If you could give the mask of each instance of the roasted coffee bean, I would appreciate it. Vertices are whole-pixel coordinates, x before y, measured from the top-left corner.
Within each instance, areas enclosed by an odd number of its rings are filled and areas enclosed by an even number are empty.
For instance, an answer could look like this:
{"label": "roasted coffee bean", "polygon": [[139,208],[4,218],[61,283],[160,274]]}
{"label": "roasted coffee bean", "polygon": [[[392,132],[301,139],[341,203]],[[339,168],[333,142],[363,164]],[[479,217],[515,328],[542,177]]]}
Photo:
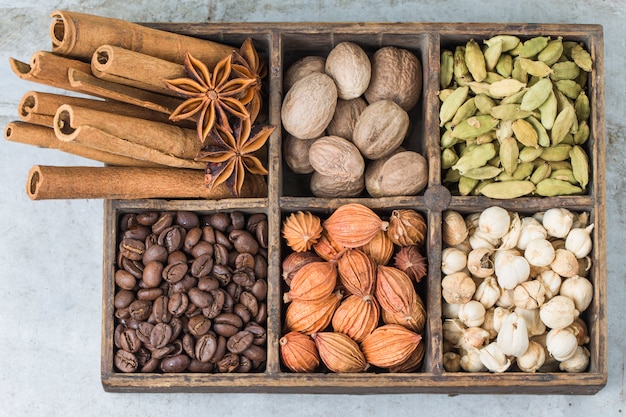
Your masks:
{"label": "roasted coffee bean", "polygon": [[207,276],[211,273],[213,266],[213,261],[212,257],[208,254],[204,254],[199,257],[195,258],[191,265],[190,271],[193,276],[198,278],[202,277]]}
{"label": "roasted coffee bean", "polygon": [[149,344],[150,342],[151,333],[153,329],[154,325],[148,322],[141,322],[136,332],[137,337],[141,340],[141,342],[145,344]]}
{"label": "roasted coffee bean", "polygon": [[150,351],[145,347],[141,347],[137,352],[134,352],[136,358],[139,366],[140,368],[144,366],[152,357],[152,355]]}
{"label": "roasted coffee bean", "polygon": [[224,301],[222,306],[222,310],[223,312],[232,313],[233,311],[234,306],[236,303],[232,296],[231,296],[229,292],[225,291],[224,292]]}
{"label": "roasted coffee bean", "polygon": [[122,268],[126,271],[130,273],[137,279],[141,279],[143,272],[143,264],[140,262],[131,260],[127,258],[122,256],[120,261],[118,263],[122,265]]}
{"label": "roasted coffee bean", "polygon": [[193,248],[199,242],[202,237],[202,230],[198,226],[187,231],[183,246],[183,251],[190,252]]}
{"label": "roasted coffee bean", "polygon": [[240,373],[245,373],[250,372],[253,368],[253,362],[249,359],[246,357],[242,355],[239,356],[240,363],[235,372]]}
{"label": "roasted coffee bean", "polygon": [[265,323],[267,319],[267,304],[265,303],[260,303],[258,307],[258,313],[254,316],[254,320],[258,323]]}
{"label": "roasted coffee bean", "polygon": [[186,263],[179,262],[175,263],[171,263],[164,267],[162,274],[162,278],[169,282],[169,283],[174,284],[180,281],[184,278],[187,273],[188,269],[188,265]]}
{"label": "roasted coffee bean", "polygon": [[128,319],[123,319],[119,321],[127,327],[132,329],[137,330],[141,322],[132,318],[126,318]]}
{"label": "roasted coffee bean", "polygon": [[222,264],[215,263],[211,271],[211,275],[218,279],[223,287],[227,286],[230,281],[232,277],[232,271],[226,266]]}
{"label": "roasted coffee bean", "polygon": [[199,216],[195,213],[190,211],[176,211],[175,224],[179,225],[188,230],[200,226],[200,221]]}
{"label": "roasted coffee bean", "polygon": [[234,211],[230,213],[230,217],[231,223],[230,229],[244,229],[246,225],[246,221],[245,216],[242,212],[238,211]]}
{"label": "roasted coffee bean", "polygon": [[180,250],[183,246],[186,235],[186,230],[181,226],[176,225],[168,228],[159,234],[158,244],[164,246],[169,253]]}
{"label": "roasted coffee bean", "polygon": [[197,285],[200,290],[207,291],[212,291],[217,289],[221,286],[220,285],[219,281],[214,277],[210,276],[205,276],[198,279],[198,283]]}
{"label": "roasted coffee bean", "polygon": [[211,362],[217,363],[219,361],[223,358],[227,351],[227,347],[226,346],[227,342],[227,338],[223,336],[219,335],[216,335],[217,340],[217,344],[216,351],[211,360]]}
{"label": "roasted coffee bean", "polygon": [[121,348],[120,342],[120,338],[122,333],[125,329],[126,328],[123,324],[119,323],[115,328],[114,331],[113,341],[114,339],[114,344],[117,348]]}
{"label": "roasted coffee bean", "polygon": [[129,306],[135,299],[135,295],[132,291],[126,290],[119,290],[114,297],[114,306],[119,309],[125,308]]}
{"label": "roasted coffee bean", "polygon": [[120,334],[120,344],[121,348],[129,352],[133,353],[137,352],[141,348],[142,344],[141,340],[138,337],[134,329],[127,328]]}
{"label": "roasted coffee bean", "polygon": [[145,288],[137,291],[137,295],[138,299],[142,300],[153,301],[157,298],[163,294],[163,290],[160,288]]}
{"label": "roasted coffee bean", "polygon": [[259,310],[259,304],[257,299],[251,292],[247,291],[242,291],[239,297],[239,302],[248,308],[253,316],[256,316]]}
{"label": "roasted coffee bean", "polygon": [[211,290],[210,293],[213,297],[213,301],[210,306],[207,307],[202,310],[202,314],[207,318],[212,319],[222,312],[224,303],[226,298],[225,291],[221,289]]}
{"label": "roasted coffee bean", "polygon": [[190,252],[192,257],[197,258],[205,254],[211,257],[213,257],[214,253],[214,245],[213,243],[209,243],[205,241],[200,241],[192,248]]}
{"label": "roasted coffee bean", "polygon": [[196,286],[198,281],[197,278],[193,277],[189,275],[185,275],[182,280],[171,285],[170,284],[169,295],[179,292],[188,292],[192,288]]}
{"label": "roasted coffee bean", "polygon": [[161,295],[154,300],[153,305],[153,313],[154,317],[157,322],[163,322],[168,323],[172,320],[172,315],[168,308],[169,301],[169,297]]}
{"label": "roasted coffee bean", "polygon": [[171,351],[169,355],[178,355],[184,352],[183,349],[181,340],[173,340],[170,345],[171,347]]}
{"label": "roasted coffee bean", "polygon": [[233,245],[226,234],[218,230],[215,231],[216,240],[216,244],[219,244],[223,246],[229,251],[233,249]]}
{"label": "roasted coffee bean", "polygon": [[225,289],[230,296],[231,296],[233,305],[234,307],[234,304],[238,303],[240,295],[242,291],[242,287],[238,284],[234,282],[229,282]]}
{"label": "roasted coffee bean", "polygon": [[234,264],[236,270],[240,270],[249,269],[254,271],[255,261],[255,257],[248,253],[237,253]]}
{"label": "roasted coffee bean", "polygon": [[266,222],[267,220],[266,214],[258,213],[257,214],[253,214],[248,217],[246,224],[246,230],[247,230],[253,234],[255,234],[256,230],[261,222]]}
{"label": "roasted coffee bean", "polygon": [[175,251],[170,253],[169,254],[167,260],[167,264],[183,263],[187,263],[188,261],[187,255],[182,251]]}
{"label": "roasted coffee bean", "polygon": [[243,330],[238,332],[234,335],[228,338],[227,343],[227,348],[229,352],[240,354],[252,345],[254,339],[254,335],[248,331]]}
{"label": "roasted coffee bean", "polygon": [[116,309],[114,314],[117,319],[125,319],[130,317],[130,314],[129,309],[127,306],[126,308]]}
{"label": "roasted coffee bean", "polygon": [[170,320],[169,324],[172,328],[172,335],[170,339],[170,343],[172,343],[177,339],[178,339],[184,328],[185,328],[186,324],[183,324],[182,320],[179,318],[174,317]]}
{"label": "roasted coffee bean", "polygon": [[187,355],[183,354],[178,354],[180,355],[170,356],[162,359],[160,365],[160,369],[165,373],[179,373],[185,371],[189,365],[191,361]]}
{"label": "roasted coffee bean", "polygon": [[[146,250],[153,246],[158,246],[158,235],[154,233],[151,233],[146,237],[145,242],[144,240]],[[144,254],[145,256],[145,252],[144,250]]]}
{"label": "roasted coffee bean", "polygon": [[161,232],[169,227],[173,224],[174,217],[174,213],[168,212],[163,212],[157,220],[152,226],[152,230],[155,234],[159,235]]}
{"label": "roasted coffee bean", "polygon": [[195,349],[194,351],[196,359],[201,362],[209,362],[215,353],[217,348],[217,340],[215,335],[210,334],[206,334],[200,337],[199,337],[195,345]]}
{"label": "roasted coffee bean", "polygon": [[195,358],[195,344],[196,342],[194,336],[189,333],[184,333],[183,337],[182,338],[182,345],[183,349],[188,356],[193,359]]}
{"label": "roasted coffee bean", "polygon": [[268,282],[263,279],[259,279],[255,281],[250,290],[251,293],[255,296],[258,301],[262,301],[266,299],[267,293],[267,283]]}
{"label": "roasted coffee bean", "polygon": [[211,320],[207,318],[204,315],[200,314],[194,316],[189,319],[187,326],[189,333],[197,337],[207,334],[211,328]]}
{"label": "roasted coffee bean", "polygon": [[189,300],[198,307],[202,309],[210,306],[213,302],[213,298],[209,292],[203,291],[196,287],[189,289],[188,294]]}
{"label": "roasted coffee bean", "polygon": [[137,217],[137,215],[133,213],[126,213],[120,217],[120,229],[122,232],[126,230],[134,225],[138,224]]}
{"label": "roasted coffee bean", "polygon": [[187,369],[189,372],[198,373],[209,373],[213,371],[214,367],[214,366],[213,362],[201,362],[195,359],[191,359],[191,361]]}
{"label": "roasted coffee bean", "polygon": [[266,360],[266,353],[265,349],[256,345],[252,344],[240,353],[245,356],[251,360],[257,362],[261,362]]}
{"label": "roasted coffee bean", "polygon": [[268,266],[266,258],[264,258],[261,254],[257,254],[255,257],[255,261],[254,270],[256,278],[259,279],[266,280],[267,278],[267,274]]}
{"label": "roasted coffee bean", "polygon": [[137,279],[131,274],[127,271],[120,269],[115,272],[115,281],[116,285],[125,290],[133,290],[137,284]]}
{"label": "roasted coffee bean", "polygon": [[169,345],[159,348],[155,348],[154,346],[148,345],[151,349],[151,353],[153,358],[160,359],[170,355],[171,350],[172,352],[172,347]]}
{"label": "roasted coffee bean", "polygon": [[203,234],[202,236],[202,240],[208,243],[212,244],[216,243],[215,239],[215,235],[213,227],[209,225],[206,225],[202,227]]}
{"label": "roasted coffee bean", "polygon": [[217,366],[218,372],[223,373],[230,373],[235,371],[239,365],[239,355],[229,352],[224,355],[224,356],[221,360],[217,362]]}
{"label": "roasted coffee bean", "polygon": [[159,218],[159,214],[158,212],[150,211],[151,212],[146,212],[138,213],[136,216],[136,221],[140,224],[145,226],[149,226],[151,227]]}
{"label": "roasted coffee bean", "polygon": [[143,256],[142,261],[145,266],[149,263],[153,261],[158,262],[162,264],[166,262],[168,255],[167,251],[164,247],[157,244],[150,245],[152,246],[147,247],[145,251]]}
{"label": "roasted coffee bean", "polygon": [[268,224],[267,220],[263,220],[265,221],[260,222],[257,226],[254,233],[255,237],[261,248],[265,248],[266,250],[268,247]]}
{"label": "roasted coffee bean", "polygon": [[249,310],[243,305],[239,303],[235,305],[234,304],[233,310],[234,314],[236,314],[241,318],[243,323],[247,323],[252,319],[252,315],[251,315]]}
{"label": "roasted coffee bean", "polygon": [[142,241],[145,241],[146,237],[151,234],[151,230],[149,227],[142,225],[138,224],[130,227],[123,233],[122,238],[125,239],[134,239]]}
{"label": "roasted coffee bean", "polygon": [[249,253],[252,255],[257,255],[259,248],[259,244],[251,233],[245,230],[234,230],[229,234],[228,238],[237,252],[242,253]]}
{"label": "roasted coffee bean", "polygon": [[237,315],[233,313],[222,313],[214,318],[214,324],[226,324],[231,325],[239,329],[243,326],[243,322],[241,318]]}
{"label": "roasted coffee bean", "polygon": [[173,316],[178,317],[183,315],[187,311],[189,304],[188,297],[186,293],[182,293],[178,292],[180,293],[175,293],[170,296],[168,302],[168,307],[167,305],[168,310]]}
{"label": "roasted coffee bean", "polygon": [[225,213],[221,212],[217,212],[212,214],[209,219],[210,224],[214,229],[218,231],[225,232],[228,228],[230,226],[231,222],[230,216]]}
{"label": "roasted coffee bean", "polygon": [[125,238],[120,243],[119,248],[121,255],[128,259],[137,261],[142,259],[143,253],[145,249],[145,245],[143,241],[138,241],[140,240]]}
{"label": "roasted coffee bean", "polygon": [[170,325],[166,323],[156,323],[153,328],[150,337],[150,343],[153,347],[157,349],[165,347],[169,342],[173,333],[173,331]]}
{"label": "roasted coffee bean", "polygon": [[191,303],[190,303],[188,308],[186,312],[185,313],[184,317],[190,318],[197,315],[202,314],[202,309],[198,308],[195,304]]}
{"label": "roasted coffee bean", "polygon": [[120,348],[116,353],[114,360],[114,364],[116,368],[123,372],[127,373],[134,372],[138,369],[138,362],[135,355]]}
{"label": "roasted coffee bean", "polygon": [[214,247],[214,251],[213,255],[214,259],[214,264],[217,265],[227,266],[229,261],[229,252],[228,248],[221,244],[215,242]]}
{"label": "roasted coffee bean", "polygon": [[150,373],[154,372],[158,369],[160,362],[160,360],[156,358],[151,357],[140,369],[140,372],[145,373]]}
{"label": "roasted coffee bean", "polygon": [[244,330],[248,331],[254,335],[254,339],[253,344],[261,346],[265,345],[267,338],[266,328],[262,326],[256,322],[248,322],[245,327]]}
{"label": "roasted coffee bean", "polygon": [[214,323],[213,326],[214,331],[219,335],[223,336],[228,338],[228,337],[232,336],[238,332],[239,331],[239,327],[234,326],[230,324],[222,323]]}
{"label": "roasted coffee bean", "polygon": [[153,288],[158,287],[161,283],[162,278],[163,274],[164,266],[161,262],[157,261],[152,261],[147,263],[146,262],[143,272],[142,280],[147,288]]}
{"label": "roasted coffee bean", "polygon": [[234,271],[232,277],[232,281],[236,284],[243,287],[249,287],[253,286],[255,282],[255,278],[253,270],[246,268],[247,269],[238,270]]}

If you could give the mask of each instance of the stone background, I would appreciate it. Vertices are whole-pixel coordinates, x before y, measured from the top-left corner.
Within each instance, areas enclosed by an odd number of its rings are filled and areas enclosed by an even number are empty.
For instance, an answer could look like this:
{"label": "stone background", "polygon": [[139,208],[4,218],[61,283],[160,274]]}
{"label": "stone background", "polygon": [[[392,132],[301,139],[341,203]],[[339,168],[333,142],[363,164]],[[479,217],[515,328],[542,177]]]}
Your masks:
{"label": "stone background", "polygon": [[16,106],[25,91],[47,89],[19,80],[9,69],[9,56],[28,62],[34,50],[49,50],[49,13],[59,8],[142,22],[265,21],[392,21],[580,23],[603,24],[605,45],[605,102],[607,157],[607,248],[609,339],[609,377],[607,386],[595,396],[500,396],[392,395],[366,396],[178,394],[105,394],[100,383],[102,228],[102,200],[29,201],[24,190],[26,174],[32,165],[86,165],[85,160],[56,152],[0,141],[0,399],[0,416],[30,415],[45,416],[97,415],[140,416],[165,415],[293,415],[297,416],[392,415],[448,416],[455,415],[544,416],[618,416],[625,412],[624,372],[626,326],[624,320],[626,261],[623,250],[626,209],[624,199],[626,103],[626,2],[620,0],[566,1],[527,0],[522,2],[430,0],[422,1],[387,0],[285,1],[184,0],[167,2],[106,0],[22,1],[0,0],[0,126],[17,119]]}

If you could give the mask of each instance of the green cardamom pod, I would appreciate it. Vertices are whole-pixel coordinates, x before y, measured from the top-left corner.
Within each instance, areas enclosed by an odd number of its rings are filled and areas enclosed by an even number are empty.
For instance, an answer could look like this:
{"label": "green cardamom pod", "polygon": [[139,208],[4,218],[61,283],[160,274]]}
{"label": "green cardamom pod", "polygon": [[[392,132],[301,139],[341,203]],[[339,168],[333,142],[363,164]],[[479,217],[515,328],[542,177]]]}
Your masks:
{"label": "green cardamom pod", "polygon": [[495,106],[491,109],[491,115],[497,119],[506,120],[512,120],[523,119],[533,114],[531,111],[526,111],[521,109],[519,104],[511,103],[513,104],[502,104]]}
{"label": "green cardamom pod", "polygon": [[577,146],[573,146],[569,153],[570,159],[572,166],[573,176],[583,189],[585,189],[588,183],[589,179],[589,161],[587,155],[581,146],[575,145]]}
{"label": "green cardamom pod", "polygon": [[496,155],[495,146],[491,143],[487,143],[485,144],[468,146],[459,159],[451,168],[458,171],[463,175],[466,172],[472,169],[484,166],[487,162]]}
{"label": "green cardamom pod", "polygon": [[471,178],[464,176],[460,176],[459,180],[458,181],[458,187],[460,195],[465,196],[470,195],[476,186],[479,182],[479,181],[480,180]]}
{"label": "green cardamom pod", "polygon": [[513,122],[512,128],[516,139],[525,146],[538,147],[538,135],[536,131],[531,124],[527,121],[523,119],[518,119]]}
{"label": "green cardamom pod", "polygon": [[458,160],[459,158],[454,149],[455,148],[447,148],[442,151],[441,162],[442,169],[448,169],[452,167]]}
{"label": "green cardamom pod", "polygon": [[509,54],[502,54],[499,59],[497,63],[495,68],[496,72],[506,78],[510,77],[513,69],[513,57]]}
{"label": "green cardamom pod", "polygon": [[465,62],[468,69],[470,73],[475,81],[479,82],[483,81],[486,77],[486,71],[487,73],[485,58],[481,49],[477,42],[472,39],[466,43],[465,48]]}
{"label": "green cardamom pod", "polygon": [[541,147],[530,147],[526,146],[521,149],[519,153],[519,158],[522,163],[528,162],[532,162],[540,157],[544,149]]}
{"label": "green cardamom pod", "polygon": [[485,82],[480,82],[472,81],[467,83],[471,91],[474,95],[484,94],[489,95],[489,92],[490,84],[489,84]]}
{"label": "green cardamom pod", "polygon": [[527,180],[531,177],[530,176],[534,169],[534,164],[531,162],[526,162],[522,163],[518,163],[518,165],[517,169],[513,172],[512,177],[512,179],[517,180]]}
{"label": "green cardamom pod", "polygon": [[589,99],[585,92],[581,90],[581,93],[576,97],[574,105],[577,117],[579,121],[584,121],[589,119],[590,113],[590,104]]}
{"label": "green cardamom pod", "polygon": [[487,165],[469,170],[464,173],[463,176],[469,178],[477,180],[481,180],[490,179],[495,177],[502,172],[502,168],[500,168],[487,164]]}
{"label": "green cardamom pod", "polygon": [[537,59],[545,63],[550,66],[557,62],[561,56],[563,52],[563,46],[562,37],[558,37],[557,39],[550,40],[545,48],[537,55]]}
{"label": "green cardamom pod", "polygon": [[511,77],[523,83],[527,83],[528,81],[528,72],[523,69],[521,64],[520,62],[520,58],[517,58],[513,60],[513,68],[511,73]]}
{"label": "green cardamom pod", "polygon": [[458,183],[461,177],[461,175],[459,171],[454,169],[449,169],[444,177],[443,181],[447,183]]}
{"label": "green cardamom pod", "polygon": [[531,58],[539,54],[547,45],[550,39],[549,37],[538,36],[527,40],[524,42],[520,52],[519,56],[523,58]]}
{"label": "green cardamom pod", "polygon": [[475,114],[477,109],[475,103],[475,98],[471,97],[464,102],[458,109],[455,114],[450,123],[450,127],[453,128],[460,123]]}
{"label": "green cardamom pod", "polygon": [[574,176],[572,169],[562,168],[564,169],[553,170],[550,176],[550,178],[569,182],[569,183],[574,185],[578,185],[578,182]]}
{"label": "green cardamom pod", "polygon": [[531,111],[537,109],[540,105],[544,103],[552,91],[552,82],[547,78],[542,78],[532,86],[531,86],[523,97],[520,106],[521,109]]}
{"label": "green cardamom pod", "polygon": [[572,166],[569,160],[565,159],[567,160],[557,161],[551,161],[549,162],[551,167],[553,171],[558,170],[566,169],[571,170]]}
{"label": "green cardamom pod", "polygon": [[451,130],[446,130],[441,136],[440,145],[442,149],[444,149],[452,147],[458,143],[459,139],[451,136]]}
{"label": "green cardamom pod", "polygon": [[468,82],[472,81],[469,71],[465,62],[465,47],[461,46],[456,46],[454,53],[454,65],[453,69],[454,79],[459,86],[464,86]]}
{"label": "green cardamom pod", "polygon": [[454,137],[465,140],[475,138],[486,133],[498,126],[499,120],[489,115],[480,115],[478,116],[473,116],[465,120],[453,128],[451,135]]}
{"label": "green cardamom pod", "polygon": [[514,94],[518,92],[527,85],[514,79],[508,78],[502,80],[491,83],[489,89],[489,96],[495,98],[502,98]]}
{"label": "green cardamom pod", "polygon": [[561,195],[566,195],[579,194],[583,192],[581,188],[571,184],[569,182],[555,179],[551,178],[547,178],[539,182],[536,186],[535,193],[541,196],[549,197]]}
{"label": "green cardamom pod", "polygon": [[530,177],[530,181],[536,184],[545,179],[550,177],[552,169],[548,162],[543,162],[541,165],[537,166]]}
{"label": "green cardamom pod", "polygon": [[520,44],[520,40],[517,36],[511,35],[496,35],[487,40],[482,41],[489,47],[497,43],[502,43],[502,52],[506,52],[511,50],[515,48]]}
{"label": "green cardamom pod", "polygon": [[574,62],[582,69],[587,72],[591,72],[593,65],[593,61],[588,51],[583,48],[581,44],[577,44],[572,46],[571,51],[571,57]]}
{"label": "green cardamom pod", "polygon": [[551,141],[552,145],[557,145],[562,142],[566,135],[570,130],[576,120],[576,115],[574,107],[571,105],[566,105],[559,113],[556,118],[553,126],[551,130]]}
{"label": "green cardamom pod", "polygon": [[572,57],[571,53],[574,46],[580,46],[578,42],[572,41],[563,41],[563,56],[568,59],[572,61]]}
{"label": "green cardamom pod", "polygon": [[551,66],[554,73],[550,74],[550,79],[554,81],[565,80],[575,80],[579,76],[580,72],[580,68],[574,62],[570,61],[564,61],[562,62],[558,62]]}
{"label": "green cardamom pod", "polygon": [[535,184],[527,180],[511,180],[513,181],[499,182],[495,182],[488,184],[481,188],[480,192],[487,197],[497,199],[511,199],[521,197],[529,194],[535,191]]}
{"label": "green cardamom pod", "polygon": [[582,88],[576,81],[572,80],[559,80],[555,82],[555,87],[567,97],[573,100],[575,100],[578,96],[582,90]]}
{"label": "green cardamom pod", "polygon": [[440,127],[444,126],[444,124],[452,119],[459,108],[466,100],[468,96],[469,90],[469,86],[463,86],[456,89],[451,93],[448,96],[442,104],[440,110],[439,114],[440,122]]}
{"label": "green cardamom pod", "polygon": [[547,77],[553,73],[553,69],[542,61],[534,61],[530,59],[520,57],[519,60],[521,66],[524,71],[531,75],[542,78]]}
{"label": "green cardamom pod", "polygon": [[565,144],[558,144],[558,145],[547,147],[549,148],[543,148],[543,152],[541,153],[540,158],[544,160],[549,162],[558,161],[563,161],[569,158],[569,152],[573,146]]}
{"label": "green cardamom pod", "polygon": [[552,89],[546,100],[539,106],[540,118],[541,124],[548,130],[552,129],[555,120],[558,113],[558,101],[553,89]]}
{"label": "green cardamom pod", "polygon": [[491,98],[485,94],[479,94],[474,97],[474,102],[479,113],[482,114],[490,114],[492,109],[495,105],[495,103],[492,98]]}
{"label": "green cardamom pod", "polygon": [[490,45],[485,49],[484,53],[484,57],[487,71],[494,71],[498,61],[502,53],[503,46],[503,42],[495,42]]}
{"label": "green cardamom pod", "polygon": [[443,50],[441,54],[440,63],[440,85],[443,90],[448,87],[452,81],[454,73],[454,58],[452,50]]}
{"label": "green cardamom pod", "polygon": [[493,84],[494,82],[501,81],[505,79],[506,78],[497,73],[492,71],[487,71],[487,74],[484,80],[484,82],[485,82],[489,84]]}
{"label": "green cardamom pod", "polygon": [[524,88],[518,92],[503,98],[501,100],[499,104],[501,105],[508,104],[517,104],[517,105],[521,104],[522,100],[524,96],[528,90],[528,88]]}
{"label": "green cardamom pod", "polygon": [[500,141],[500,148],[499,150],[500,162],[503,168],[506,173],[511,174],[516,170],[518,165],[519,151],[518,145],[516,139],[512,137],[507,137]]}
{"label": "green cardamom pod", "polygon": [[534,116],[530,116],[524,119],[530,123],[537,133],[538,137],[538,144],[542,147],[546,147],[550,146],[551,140],[550,142],[550,137],[545,128]]}
{"label": "green cardamom pod", "polygon": [[585,143],[588,139],[590,135],[590,129],[588,123],[584,120],[583,120],[579,122],[579,123],[577,132],[573,135],[573,140],[574,144],[579,145],[581,145]]}

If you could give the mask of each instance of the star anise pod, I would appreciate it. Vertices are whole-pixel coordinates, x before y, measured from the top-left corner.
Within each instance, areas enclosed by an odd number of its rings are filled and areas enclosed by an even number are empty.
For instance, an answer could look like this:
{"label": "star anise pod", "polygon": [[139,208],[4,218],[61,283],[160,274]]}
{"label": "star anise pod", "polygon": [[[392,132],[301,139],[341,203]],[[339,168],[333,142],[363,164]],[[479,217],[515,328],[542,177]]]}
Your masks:
{"label": "star anise pod", "polygon": [[242,98],[240,102],[244,103],[249,111],[252,122],[256,120],[261,108],[262,102],[261,90],[262,86],[262,80],[267,74],[267,66],[265,61],[261,61],[253,44],[252,38],[247,38],[242,45],[239,52],[233,52],[233,57],[232,70],[244,78],[256,79],[256,81],[247,92],[246,97]]}
{"label": "star anise pod", "polygon": [[220,184],[225,183],[230,191],[237,197],[241,194],[246,172],[259,175],[267,175],[268,171],[254,153],[262,148],[275,128],[274,126],[260,125],[251,126],[250,118],[235,120],[233,134],[217,125],[210,133],[210,144],[203,148],[195,159],[207,163],[205,182],[209,189],[215,187]]}
{"label": "star anise pod", "polygon": [[170,80],[164,80],[167,87],[187,99],[171,113],[170,120],[177,121],[197,116],[197,130],[200,141],[204,142],[212,129],[216,126],[220,126],[224,130],[232,132],[230,124],[229,114],[239,119],[249,118],[249,113],[241,99],[246,97],[247,90],[256,83],[256,79],[241,77],[231,78],[232,66],[232,55],[229,55],[216,64],[212,74],[208,69],[206,65],[187,52],[184,65],[189,78],[181,78]]}

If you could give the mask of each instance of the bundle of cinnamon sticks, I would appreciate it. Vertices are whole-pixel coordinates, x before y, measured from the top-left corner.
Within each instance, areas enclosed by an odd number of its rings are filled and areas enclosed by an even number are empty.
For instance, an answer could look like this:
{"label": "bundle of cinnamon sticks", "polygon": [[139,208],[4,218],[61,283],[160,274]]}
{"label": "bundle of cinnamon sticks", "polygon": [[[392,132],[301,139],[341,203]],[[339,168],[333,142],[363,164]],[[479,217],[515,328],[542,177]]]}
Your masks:
{"label": "bundle of cinnamon sticks", "polygon": [[[185,76],[184,59],[186,53],[191,53],[210,67],[235,50],[232,46],[155,29],[122,20],[68,11],[54,11],[50,30],[52,51],[36,51],[28,64],[11,57],[11,68],[19,78],[92,97],[86,97],[30,91],[24,95],[18,106],[19,121],[10,122],[5,128],[5,138],[10,141],[59,150],[103,163],[103,167],[59,167],[33,166],[28,175],[26,190],[31,199],[113,198],[122,199],[151,198],[192,198],[221,199],[233,196],[225,186],[206,189],[204,177],[205,164],[194,160],[201,147],[193,122],[187,121],[172,123],[168,116],[184,101],[165,87],[163,80]],[[249,176],[240,197],[263,197],[268,192],[264,177]]]}

